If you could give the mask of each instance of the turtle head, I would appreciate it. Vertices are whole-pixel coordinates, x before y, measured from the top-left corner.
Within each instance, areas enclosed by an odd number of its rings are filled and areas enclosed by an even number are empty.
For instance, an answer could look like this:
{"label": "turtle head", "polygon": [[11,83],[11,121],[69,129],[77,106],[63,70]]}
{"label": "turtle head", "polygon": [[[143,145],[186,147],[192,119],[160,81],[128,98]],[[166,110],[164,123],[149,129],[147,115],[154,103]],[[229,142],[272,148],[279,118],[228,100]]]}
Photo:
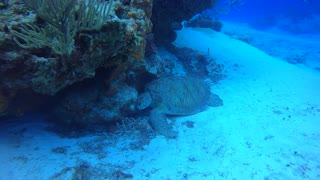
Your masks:
{"label": "turtle head", "polygon": [[140,110],[147,109],[145,108],[149,107],[152,101],[152,99],[150,93],[142,93],[142,95],[141,93],[137,99],[136,107]]}

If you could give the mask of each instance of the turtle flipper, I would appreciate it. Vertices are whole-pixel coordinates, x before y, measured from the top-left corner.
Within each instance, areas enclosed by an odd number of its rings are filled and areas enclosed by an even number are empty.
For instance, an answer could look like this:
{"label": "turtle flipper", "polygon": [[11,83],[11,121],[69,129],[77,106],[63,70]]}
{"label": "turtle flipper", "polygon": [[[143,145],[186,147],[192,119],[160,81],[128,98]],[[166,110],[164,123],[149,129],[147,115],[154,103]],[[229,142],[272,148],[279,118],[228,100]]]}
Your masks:
{"label": "turtle flipper", "polygon": [[176,138],[178,134],[178,132],[174,131],[171,127],[169,123],[168,125],[167,119],[164,113],[162,113],[156,110],[152,110],[150,114],[150,120],[151,124],[154,129],[155,130],[162,135],[168,138]]}
{"label": "turtle flipper", "polygon": [[209,104],[207,105],[214,107],[223,106],[223,100],[217,95],[212,93],[210,96]]}

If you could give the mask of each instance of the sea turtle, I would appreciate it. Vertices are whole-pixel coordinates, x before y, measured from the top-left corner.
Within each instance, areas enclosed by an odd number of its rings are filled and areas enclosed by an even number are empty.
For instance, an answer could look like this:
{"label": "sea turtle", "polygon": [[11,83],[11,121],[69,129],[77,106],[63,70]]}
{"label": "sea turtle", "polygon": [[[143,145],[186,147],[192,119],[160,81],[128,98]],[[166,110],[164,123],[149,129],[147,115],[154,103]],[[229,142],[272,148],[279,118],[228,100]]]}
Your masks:
{"label": "sea turtle", "polygon": [[207,83],[200,79],[189,77],[171,76],[158,79],[153,81],[146,86],[145,92],[140,95],[137,100],[137,108],[141,110],[151,106],[152,109],[150,113],[150,121],[153,128],[158,132],[166,137],[170,138],[174,138],[177,136],[177,132],[172,129],[167,121],[166,115],[192,115],[205,110],[207,106],[221,106],[223,103],[219,96],[210,92],[210,88]]}

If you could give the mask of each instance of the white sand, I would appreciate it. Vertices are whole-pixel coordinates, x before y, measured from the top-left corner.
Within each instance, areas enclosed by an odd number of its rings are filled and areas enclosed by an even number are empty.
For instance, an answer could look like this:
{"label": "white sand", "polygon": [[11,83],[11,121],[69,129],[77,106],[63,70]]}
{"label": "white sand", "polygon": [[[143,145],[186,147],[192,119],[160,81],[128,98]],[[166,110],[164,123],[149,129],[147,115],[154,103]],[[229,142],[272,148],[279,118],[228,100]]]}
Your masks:
{"label": "white sand", "polygon": [[[207,116],[211,117],[212,121],[207,118],[201,121],[201,131],[216,134],[211,140],[209,135],[199,135],[195,137],[203,137],[202,147],[209,141],[213,147],[212,151],[220,145],[224,147],[224,152],[218,157],[220,164],[212,157],[211,165],[214,172],[221,172],[229,179],[234,178],[247,179],[251,177],[261,179],[265,177],[285,179],[296,179],[303,178],[318,179],[320,175],[319,149],[320,129],[319,123],[320,119],[320,73],[302,66],[295,66],[271,57],[245,43],[231,39],[224,35],[207,30],[186,29],[180,33],[176,45],[190,47],[196,50],[206,52],[208,47],[212,51],[211,55],[226,65],[228,72],[228,77],[213,88],[213,91],[220,95],[226,104],[220,108],[212,108],[207,112]],[[216,136],[220,136],[220,142],[215,140]],[[192,33],[192,39],[187,35]],[[201,155],[203,159],[209,156]],[[286,167],[288,163],[291,167]]]}
{"label": "white sand", "polygon": [[311,68],[316,68],[320,69],[320,51],[319,53],[320,45],[320,34],[299,34],[289,35],[274,28],[267,31],[260,31],[250,28],[245,24],[237,24],[224,22],[222,30],[223,32],[230,35],[235,38],[242,39],[247,41],[255,47],[272,56],[288,62],[304,64]]}
{"label": "white sand", "polygon": [[[106,145],[103,149],[107,155],[99,159],[96,154],[82,152],[77,143],[95,140],[94,136],[77,139],[64,139],[50,133],[43,134],[42,125],[29,125],[23,124],[19,126],[38,127],[26,132],[21,142],[7,142],[5,136],[15,136],[8,130],[1,130],[0,147],[1,154],[0,165],[0,180],[17,179],[48,179],[66,167],[72,167],[81,159],[89,162],[91,166],[108,169],[115,165],[124,166],[123,172],[134,175],[134,179],[248,179],[320,179],[320,72],[313,70],[302,65],[293,65],[269,56],[261,51],[243,42],[230,38],[224,34],[205,29],[185,29],[178,32],[178,38],[175,44],[180,47],[189,47],[204,53],[210,48],[210,56],[215,57],[218,62],[225,65],[227,77],[212,87],[212,91],[220,96],[224,101],[224,106],[213,108],[209,108],[204,112],[191,116],[175,118],[175,127],[179,132],[179,138],[168,140],[161,136],[157,136],[143,151],[120,148],[127,142],[120,138],[118,145]],[[51,153],[51,149],[60,146],[70,146],[67,155]],[[68,171],[57,179],[70,179],[73,171]],[[182,124],[187,121],[195,121],[194,128],[188,128]],[[36,151],[33,147],[39,147]],[[20,139],[15,137],[10,139]],[[17,144],[22,144],[17,148]]]}

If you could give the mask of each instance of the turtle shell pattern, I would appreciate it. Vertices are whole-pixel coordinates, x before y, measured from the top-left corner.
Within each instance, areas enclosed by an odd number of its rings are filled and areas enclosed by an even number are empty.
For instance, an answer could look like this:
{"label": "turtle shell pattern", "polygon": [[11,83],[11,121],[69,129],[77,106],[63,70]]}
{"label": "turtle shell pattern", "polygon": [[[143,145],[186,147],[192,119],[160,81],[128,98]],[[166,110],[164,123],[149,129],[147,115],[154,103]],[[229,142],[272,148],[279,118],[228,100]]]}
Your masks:
{"label": "turtle shell pattern", "polygon": [[208,105],[210,101],[210,89],[207,83],[200,79],[188,77],[164,77],[151,82],[147,87],[147,91],[149,92],[152,99],[152,107],[156,109],[160,113],[171,115],[188,115],[197,113],[203,111]]}

